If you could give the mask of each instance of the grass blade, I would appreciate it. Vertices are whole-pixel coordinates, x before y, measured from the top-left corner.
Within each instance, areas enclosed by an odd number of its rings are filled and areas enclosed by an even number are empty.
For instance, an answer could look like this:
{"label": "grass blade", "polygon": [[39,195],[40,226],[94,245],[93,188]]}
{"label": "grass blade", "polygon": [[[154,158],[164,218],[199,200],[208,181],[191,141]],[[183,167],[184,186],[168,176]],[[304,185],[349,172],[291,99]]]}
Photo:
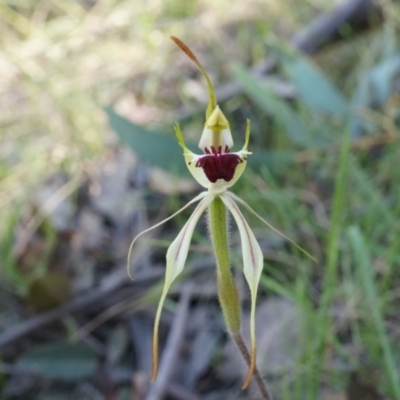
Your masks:
{"label": "grass blade", "polygon": [[397,370],[395,361],[388,336],[385,329],[384,318],[379,303],[379,297],[375,283],[374,273],[371,267],[371,262],[368,248],[361,231],[357,226],[352,226],[347,231],[356,264],[357,271],[359,275],[366,298],[372,321],[375,326],[378,335],[378,339],[383,350],[384,363],[387,375],[391,385],[394,396],[398,400],[400,399],[400,377]]}

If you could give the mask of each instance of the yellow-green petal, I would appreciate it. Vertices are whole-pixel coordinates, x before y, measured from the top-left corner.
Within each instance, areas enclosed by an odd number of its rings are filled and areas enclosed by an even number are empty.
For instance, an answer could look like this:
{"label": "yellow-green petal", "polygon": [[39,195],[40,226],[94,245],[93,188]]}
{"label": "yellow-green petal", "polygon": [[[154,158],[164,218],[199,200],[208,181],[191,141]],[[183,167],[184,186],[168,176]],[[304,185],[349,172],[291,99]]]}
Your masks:
{"label": "yellow-green petal", "polygon": [[214,146],[217,150],[220,146],[224,152],[226,147],[229,149],[233,146],[233,141],[228,121],[220,109],[218,105],[216,105],[215,109],[205,123],[205,124],[199,143],[199,147],[203,152],[206,149],[210,150]]}
{"label": "yellow-green petal", "polygon": [[204,172],[202,168],[196,167],[197,160],[199,156],[189,150],[186,145],[180,127],[177,122],[175,125],[175,131],[178,141],[179,145],[183,148],[183,154],[185,161],[187,167],[192,175],[195,179],[202,187],[207,188],[210,186],[210,182]]}

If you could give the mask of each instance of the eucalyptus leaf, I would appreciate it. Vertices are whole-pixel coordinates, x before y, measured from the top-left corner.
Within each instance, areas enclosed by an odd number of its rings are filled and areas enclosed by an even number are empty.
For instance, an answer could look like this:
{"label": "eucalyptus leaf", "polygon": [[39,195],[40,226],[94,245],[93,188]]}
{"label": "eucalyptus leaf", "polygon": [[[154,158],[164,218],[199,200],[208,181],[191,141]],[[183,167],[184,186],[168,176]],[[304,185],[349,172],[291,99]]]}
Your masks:
{"label": "eucalyptus leaf", "polygon": [[238,65],[232,65],[232,71],[235,78],[241,85],[244,91],[260,108],[278,121],[282,126],[294,143],[302,145],[310,145],[310,138],[306,136],[306,131],[298,114],[280,98],[275,94],[273,90],[265,85],[263,85],[261,81],[253,76],[242,67]]}
{"label": "eucalyptus leaf", "polygon": [[394,83],[400,72],[400,54],[395,54],[382,61],[362,75],[352,100],[352,107],[356,112],[352,119],[351,126],[351,132],[353,137],[357,137],[363,134],[372,133],[378,129],[378,124],[370,119],[364,118],[361,114],[362,110],[371,108],[379,110],[382,110],[387,101],[395,90]]}
{"label": "eucalyptus leaf", "polygon": [[334,86],[322,71],[308,59],[293,49],[283,44],[271,44],[269,47],[283,67],[285,73],[296,87],[300,98],[311,110],[325,113],[344,118],[348,116],[350,110],[348,101]]}
{"label": "eucalyptus leaf", "polygon": [[26,371],[48,378],[64,380],[78,380],[92,376],[96,370],[97,362],[97,354],[90,348],[82,343],[71,344],[64,342],[48,344],[35,347],[23,355],[17,362],[17,366]]}
{"label": "eucalyptus leaf", "polygon": [[354,110],[354,114],[351,119],[350,128],[351,136],[355,138],[360,136],[368,132],[373,132],[376,128],[376,124],[370,120],[362,116],[362,110],[368,108],[372,101],[372,97],[370,81],[369,74],[365,73],[367,74],[362,75],[353,96],[352,103],[352,109]]}
{"label": "eucalyptus leaf", "polygon": [[392,56],[376,65],[370,72],[370,80],[373,92],[374,101],[375,105],[379,106],[383,106],[387,101],[394,90],[394,86],[393,86],[395,78],[399,75],[400,71],[400,54],[395,54],[397,55]]}
{"label": "eucalyptus leaf", "polygon": [[139,125],[133,123],[122,117],[110,108],[106,108],[106,110],[111,128],[115,131],[121,140],[130,147],[137,156],[142,160],[153,166],[161,168],[169,172],[184,176],[189,176],[182,154],[182,150],[177,141],[174,134],[168,135],[148,130]]}

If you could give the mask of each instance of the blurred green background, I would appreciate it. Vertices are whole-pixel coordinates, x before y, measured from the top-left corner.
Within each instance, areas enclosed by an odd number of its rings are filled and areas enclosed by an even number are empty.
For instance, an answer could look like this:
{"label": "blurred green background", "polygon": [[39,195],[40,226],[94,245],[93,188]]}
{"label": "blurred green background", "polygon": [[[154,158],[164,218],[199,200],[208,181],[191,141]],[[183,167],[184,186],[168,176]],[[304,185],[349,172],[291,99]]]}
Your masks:
{"label": "blurred green background", "polygon": [[[0,326],[3,336],[19,325],[96,287],[116,270],[123,271],[129,241],[144,222],[128,229],[123,214],[113,215],[123,197],[123,209],[146,214],[154,222],[178,209],[199,189],[188,178],[173,132],[174,121],[179,120],[187,141],[196,145],[203,125],[207,93],[205,84],[193,65],[168,37],[173,34],[189,45],[209,73],[221,100],[220,105],[230,122],[237,149],[243,141],[246,117],[253,123],[248,170],[233,189],[261,215],[318,258],[317,266],[250,216],[249,221],[266,254],[259,304],[274,298],[285,299],[297,310],[297,345],[290,363],[274,372],[264,373],[278,399],[400,399],[400,363],[399,354],[400,182],[399,105],[400,71],[399,30],[400,6],[394,1],[346,1],[308,0],[191,1],[57,0],[0,0],[0,258],[1,288]],[[108,392],[92,378],[100,354],[77,348],[76,333],[95,315],[67,315],[59,328],[29,339],[25,336],[4,349],[0,384],[4,399],[65,399],[70,398],[108,399],[141,398],[128,383]],[[111,168],[122,169],[128,164],[149,169],[150,178],[140,185],[136,176],[127,195],[104,184],[104,176]],[[155,260],[162,262],[166,248],[186,219],[180,216],[162,234],[153,236]],[[151,316],[159,294],[159,280],[136,299]],[[199,233],[194,236],[194,261],[210,250],[206,235]],[[38,374],[47,384],[33,382],[18,395],[13,380]],[[120,344],[119,329],[105,325],[107,329],[94,338],[108,348],[106,337]],[[233,267],[242,270],[238,237],[232,230]],[[203,399],[215,389],[212,384],[191,389]],[[102,189],[109,192],[105,206],[90,200]],[[307,32],[313,32],[303,50],[290,45],[299,43]],[[351,20],[339,23],[344,13],[353,7],[357,10]],[[268,64],[268,74],[255,73],[254,66]],[[227,398],[246,398],[239,386]],[[168,308],[173,311],[180,296],[173,296]],[[61,372],[57,375],[54,360],[62,358]],[[95,394],[81,389],[84,378]],[[219,356],[216,350],[209,372],[215,368]],[[103,306],[101,312],[118,303],[121,299]],[[328,31],[336,22],[338,29]]]}

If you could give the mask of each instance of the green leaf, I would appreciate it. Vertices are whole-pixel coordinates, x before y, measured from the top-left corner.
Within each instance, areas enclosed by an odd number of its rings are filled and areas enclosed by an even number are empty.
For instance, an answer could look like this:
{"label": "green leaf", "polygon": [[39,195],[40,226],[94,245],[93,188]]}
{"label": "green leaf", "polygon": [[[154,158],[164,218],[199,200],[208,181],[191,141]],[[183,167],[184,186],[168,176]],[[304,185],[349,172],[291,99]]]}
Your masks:
{"label": "green leaf", "polygon": [[309,107],[311,111],[325,112],[334,116],[339,116],[346,119],[350,110],[348,101],[345,98],[332,84],[322,71],[308,59],[293,49],[281,44],[271,44],[270,48],[279,61],[282,65],[285,73],[295,85],[302,101]]}
{"label": "green leaf", "polygon": [[25,370],[48,378],[64,380],[79,380],[93,375],[96,369],[97,363],[97,357],[95,352],[83,343],[70,344],[65,342],[61,342],[36,347],[24,354],[17,362],[17,366]]}
{"label": "green leaf", "polygon": [[368,108],[371,103],[372,98],[369,75],[365,74],[360,77],[357,87],[353,95],[352,103],[352,107],[355,111],[355,112],[351,119],[350,127],[351,137],[359,137],[364,134],[369,132],[373,132],[376,128],[376,123],[375,123],[361,115],[361,110]]}
{"label": "green leaf", "polygon": [[378,123],[360,115],[361,110],[371,108],[381,110],[389,99],[391,95],[395,92],[395,80],[400,71],[400,54],[396,54],[387,58],[380,62],[371,69],[367,71],[361,76],[352,100],[352,109],[357,110],[357,114],[353,116],[351,123],[351,128],[352,136],[355,137],[375,132],[378,128]]}
{"label": "green leaf", "polygon": [[287,133],[292,141],[301,145],[310,145],[310,138],[307,138],[306,131],[298,114],[281,99],[276,95],[272,89],[263,84],[259,79],[255,78],[241,66],[237,65],[233,65],[232,70],[234,77],[241,85],[245,93],[264,111],[269,114],[279,122]]}
{"label": "green leaf", "polygon": [[370,71],[369,75],[374,97],[374,105],[384,106],[390,96],[395,90],[394,82],[397,77],[400,71],[400,54],[396,54],[396,55],[384,60],[378,64]]}
{"label": "green leaf", "polygon": [[107,113],[110,125],[122,141],[128,145],[139,158],[153,166],[159,167],[169,172],[175,173],[182,176],[190,176],[184,163],[183,152],[174,135],[172,134],[168,136],[164,134],[148,130],[127,120],[116,113],[110,108],[106,108]]}

